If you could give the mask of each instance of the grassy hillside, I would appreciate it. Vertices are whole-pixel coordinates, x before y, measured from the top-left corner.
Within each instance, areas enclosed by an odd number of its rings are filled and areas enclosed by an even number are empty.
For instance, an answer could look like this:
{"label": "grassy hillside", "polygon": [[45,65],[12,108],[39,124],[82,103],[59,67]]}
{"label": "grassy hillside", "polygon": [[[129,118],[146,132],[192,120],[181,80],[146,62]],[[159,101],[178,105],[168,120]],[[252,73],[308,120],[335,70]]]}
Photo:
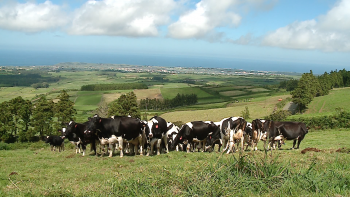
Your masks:
{"label": "grassy hillside", "polygon": [[336,108],[342,108],[343,110],[350,111],[350,101],[349,103],[350,88],[338,88],[330,91],[329,95],[319,97],[315,97],[311,103],[309,105],[307,111],[303,114],[293,115],[293,117],[299,117],[301,116],[306,117],[321,116],[334,114],[336,112]]}
{"label": "grassy hillside", "polygon": [[[290,141],[280,150],[268,152],[266,156],[263,151],[252,152],[246,151],[240,159],[238,153],[227,155],[214,152],[210,153],[195,153],[173,152],[150,157],[140,156],[126,156],[122,158],[115,154],[114,158],[76,155],[74,150],[66,146],[66,150],[60,153],[49,151],[48,145],[42,144],[19,150],[0,151],[1,164],[0,173],[0,196],[105,196],[109,195],[116,196],[229,196],[350,196],[350,158],[348,153],[335,152],[337,149],[345,147],[349,148],[349,144],[343,136],[348,134],[349,130],[326,130],[307,134],[299,150],[288,150],[292,146]],[[308,152],[302,155],[300,151],[307,147],[319,148],[321,152]],[[328,136],[326,142],[323,136]],[[259,149],[262,149],[262,144],[259,144]],[[45,148],[36,148],[41,146]]]}
{"label": "grassy hillside", "polygon": [[224,108],[201,110],[179,111],[162,114],[162,117],[168,121],[172,122],[177,121],[187,122],[199,120],[205,120],[218,121],[224,118],[234,116],[241,116],[241,113],[245,108],[247,106],[249,110],[251,119],[261,118],[268,115],[272,113],[275,105],[280,101],[277,100],[281,98],[283,99],[291,96],[289,95],[279,95],[281,96],[276,96],[261,98],[256,101],[254,99],[250,102],[233,103]]}

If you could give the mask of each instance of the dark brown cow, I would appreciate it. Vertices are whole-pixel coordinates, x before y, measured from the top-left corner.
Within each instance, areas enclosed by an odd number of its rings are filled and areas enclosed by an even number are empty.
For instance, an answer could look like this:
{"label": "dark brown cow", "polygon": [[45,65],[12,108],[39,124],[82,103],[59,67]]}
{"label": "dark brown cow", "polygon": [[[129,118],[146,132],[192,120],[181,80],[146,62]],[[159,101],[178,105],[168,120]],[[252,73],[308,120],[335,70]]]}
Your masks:
{"label": "dark brown cow", "polygon": [[[275,142],[276,141],[280,140],[280,136],[284,136],[282,137],[288,140],[294,140],[292,149],[293,148],[294,149],[297,139],[298,141],[297,150],[299,147],[300,143],[308,132],[308,130],[305,124],[300,122],[282,122],[267,120],[263,125],[263,131],[266,132],[266,141],[268,140],[271,147],[272,149],[272,146]],[[265,143],[264,145],[264,150],[265,148]]]}

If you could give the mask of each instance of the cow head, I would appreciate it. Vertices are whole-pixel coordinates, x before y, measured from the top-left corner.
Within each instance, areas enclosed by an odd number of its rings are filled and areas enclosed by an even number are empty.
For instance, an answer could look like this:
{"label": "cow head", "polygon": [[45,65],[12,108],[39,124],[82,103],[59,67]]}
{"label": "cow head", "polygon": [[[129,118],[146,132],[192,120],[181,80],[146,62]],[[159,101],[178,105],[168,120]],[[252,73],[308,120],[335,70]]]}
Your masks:
{"label": "cow head", "polygon": [[45,143],[50,143],[52,137],[50,136],[46,136],[45,139]]}
{"label": "cow head", "polygon": [[159,133],[161,136],[161,132],[158,121],[154,118],[151,118],[147,123],[148,128],[148,132],[146,132],[147,137],[152,138],[155,136],[159,136]]}
{"label": "cow head", "polygon": [[71,135],[75,132],[77,125],[77,123],[73,121],[69,121],[71,122],[67,123],[65,128],[62,128],[62,134],[63,136],[67,136]]}
{"label": "cow head", "polygon": [[175,148],[178,144],[183,142],[185,140],[183,136],[186,131],[186,130],[191,129],[187,124],[183,125],[182,125],[181,129],[179,131],[176,135],[172,143],[171,144],[170,148],[171,150],[175,150]]}

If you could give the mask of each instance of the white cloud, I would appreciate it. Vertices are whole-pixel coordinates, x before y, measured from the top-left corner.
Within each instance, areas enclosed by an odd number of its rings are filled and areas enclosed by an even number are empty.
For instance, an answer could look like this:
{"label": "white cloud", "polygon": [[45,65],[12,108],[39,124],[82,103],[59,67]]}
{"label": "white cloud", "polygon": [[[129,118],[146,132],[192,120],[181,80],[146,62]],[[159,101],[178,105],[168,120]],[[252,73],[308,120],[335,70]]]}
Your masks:
{"label": "white cloud", "polygon": [[170,12],[178,5],[172,0],[122,0],[118,1],[112,0],[105,0],[99,1],[91,0],[75,11],[71,26],[68,30],[69,33],[79,35],[100,35],[123,36],[129,36],[133,37],[144,36],[156,36],[160,33],[158,31],[159,26],[169,23],[170,19]]}
{"label": "white cloud", "polygon": [[0,9],[0,28],[10,30],[21,31],[30,33],[34,33],[46,30],[55,29],[63,26],[68,22],[67,14],[63,12],[63,7],[52,4],[50,1],[46,1],[40,4],[36,4],[31,2],[23,3],[13,3],[3,5]]}
{"label": "white cloud", "polygon": [[262,44],[264,45],[294,49],[307,49],[327,51],[350,51],[350,1],[346,0],[342,0],[335,6],[324,16],[320,16],[318,21],[314,20],[311,20],[299,22],[295,22],[287,26],[280,28],[275,31],[270,33],[263,38]]}
{"label": "white cloud", "polygon": [[172,24],[167,28],[169,29],[168,36],[175,38],[205,38],[208,34],[212,36],[215,32],[214,29],[218,27],[229,26],[238,26],[241,20],[241,16],[234,12],[232,8],[239,3],[238,0],[219,0],[221,1],[213,0],[203,0],[196,4],[196,8],[180,16],[178,21]]}

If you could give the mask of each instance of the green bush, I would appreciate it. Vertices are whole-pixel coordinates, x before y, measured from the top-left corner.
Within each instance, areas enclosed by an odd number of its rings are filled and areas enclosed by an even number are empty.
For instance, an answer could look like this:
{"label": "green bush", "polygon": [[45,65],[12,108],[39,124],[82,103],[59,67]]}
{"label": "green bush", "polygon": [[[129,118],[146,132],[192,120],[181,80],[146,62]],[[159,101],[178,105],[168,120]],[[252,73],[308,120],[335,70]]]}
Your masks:
{"label": "green bush", "polygon": [[2,142],[0,142],[0,150],[11,150],[10,146],[6,143]]}

